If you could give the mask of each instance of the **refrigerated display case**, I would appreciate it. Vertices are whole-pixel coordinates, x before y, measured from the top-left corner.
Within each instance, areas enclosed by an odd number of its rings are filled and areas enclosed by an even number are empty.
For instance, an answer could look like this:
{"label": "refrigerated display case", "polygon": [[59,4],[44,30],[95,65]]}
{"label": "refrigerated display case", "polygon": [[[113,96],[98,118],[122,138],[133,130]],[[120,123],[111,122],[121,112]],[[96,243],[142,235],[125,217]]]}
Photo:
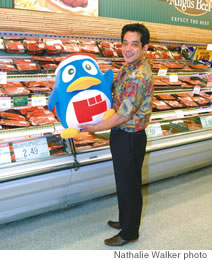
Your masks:
{"label": "refrigerated display case", "polygon": [[[94,53],[103,72],[111,68],[116,72],[123,62],[120,49],[120,39],[104,37],[84,37],[19,33],[19,32],[8,33],[3,31],[1,35],[2,45],[0,56],[1,69],[0,108],[1,112],[0,149],[1,160],[0,167],[0,205],[1,209],[0,223],[4,223],[25,217],[57,209],[68,207],[80,202],[115,192],[115,183],[113,173],[112,160],[109,145],[110,131],[99,132],[92,135],[88,133],[82,133],[74,140],[65,140],[60,137],[62,127],[55,114],[49,114],[47,109],[48,97],[53,86],[55,69],[59,62],[70,53],[81,51]],[[153,71],[155,84],[153,111],[150,123],[146,130],[148,138],[147,148],[143,170],[143,183],[145,184],[206,166],[211,164],[212,155],[211,151],[212,137],[212,113],[211,68],[203,66],[198,66],[192,61],[184,59],[179,50],[171,51],[167,49],[168,44],[173,46],[172,42],[151,42],[148,54]],[[173,42],[180,49],[182,42]],[[155,45],[159,50],[155,53]],[[194,42],[192,46],[199,46]],[[18,41],[14,46],[14,41]]]}

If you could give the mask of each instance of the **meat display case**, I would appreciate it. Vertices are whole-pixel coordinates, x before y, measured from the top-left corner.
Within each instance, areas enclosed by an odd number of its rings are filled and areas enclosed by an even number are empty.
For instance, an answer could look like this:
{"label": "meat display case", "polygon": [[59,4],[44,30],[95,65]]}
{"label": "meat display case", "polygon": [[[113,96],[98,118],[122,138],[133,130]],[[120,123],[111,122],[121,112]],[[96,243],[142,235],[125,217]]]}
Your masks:
{"label": "meat display case", "polygon": [[[59,122],[36,125],[31,124],[26,127],[7,127],[5,123],[0,131],[0,152],[1,156],[0,171],[0,205],[1,211],[0,224],[49,211],[68,207],[77,203],[115,192],[115,185],[111,155],[109,147],[109,131],[100,132],[93,135],[86,133],[80,134],[76,140],[64,140],[59,136],[62,128]],[[190,98],[194,96],[203,97],[208,101],[202,105],[172,109],[159,109],[154,105],[150,123],[146,130],[148,138],[147,148],[143,170],[143,183],[145,184],[187,172],[211,164],[212,158],[211,148],[212,142],[211,73],[210,67],[202,70],[185,71],[172,69],[162,77],[158,70],[153,70],[155,81],[164,80],[164,85],[159,84],[155,89],[155,98],[159,98],[164,94],[169,95],[177,101],[181,94],[188,94]],[[46,69],[41,61],[37,62],[34,56],[28,53],[11,54],[1,50],[1,60],[12,59],[14,66],[14,61],[20,59],[30,59],[39,66],[38,72],[30,71],[22,73],[15,67],[15,72],[7,70],[6,80],[8,85],[11,82],[22,82],[24,87],[31,91],[27,93],[13,94],[2,93],[0,103],[1,111],[7,113],[16,112],[20,117],[28,108],[47,105],[49,92],[36,89],[30,89],[29,82],[43,81],[47,83],[54,81],[54,65]],[[74,40],[119,42],[119,38],[74,37],[50,35],[44,35],[21,33],[12,33],[2,32],[1,38],[14,37],[44,39],[65,40],[67,45]],[[102,70],[105,65],[113,66],[114,72],[124,60],[119,55],[111,57],[96,56]],[[179,81],[179,76],[182,80],[200,80],[202,84],[186,84],[182,87],[171,83]],[[59,58],[65,54],[53,54],[48,55],[52,58]],[[5,80],[5,70],[3,70],[1,82]],[[183,43],[174,42],[177,47]],[[162,41],[151,44],[164,44]],[[58,60],[50,64],[57,64]],[[165,62],[165,59],[156,61]],[[3,113],[0,117],[5,119]],[[172,41],[165,44],[173,44]],[[183,64],[188,61],[184,60]]]}

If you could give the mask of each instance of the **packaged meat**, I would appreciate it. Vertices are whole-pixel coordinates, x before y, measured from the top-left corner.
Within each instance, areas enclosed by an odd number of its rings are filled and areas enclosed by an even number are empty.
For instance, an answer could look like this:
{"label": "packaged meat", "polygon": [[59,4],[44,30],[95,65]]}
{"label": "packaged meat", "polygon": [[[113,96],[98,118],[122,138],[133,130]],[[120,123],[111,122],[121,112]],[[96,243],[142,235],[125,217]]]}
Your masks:
{"label": "packaged meat", "polygon": [[25,94],[29,94],[31,92],[20,82],[8,82],[7,84],[3,85],[3,88],[6,94],[11,95]]}
{"label": "packaged meat", "polygon": [[63,50],[64,48],[61,40],[55,40],[49,39],[45,39],[44,41],[46,48],[46,52],[50,54],[60,54]]}
{"label": "packaged meat", "polygon": [[198,96],[200,97],[195,96],[191,98],[199,105],[202,106],[210,104],[210,100],[203,97]]}
{"label": "packaged meat", "polygon": [[24,45],[26,49],[27,53],[32,54],[40,54],[44,52],[45,50],[45,45],[41,39],[25,39],[23,42]]}
{"label": "packaged meat", "polygon": [[29,121],[31,124],[31,125],[36,126],[44,125],[53,124],[58,122],[56,118],[52,116],[33,116],[35,117],[31,117],[30,116]]}
{"label": "packaged meat", "polygon": [[32,56],[33,60],[35,61],[42,62],[46,62],[44,63],[48,62],[52,62],[51,63],[55,61],[55,58],[54,57],[42,56]]}
{"label": "packaged meat", "polygon": [[173,95],[169,94],[159,94],[155,96],[158,98],[164,100],[176,100],[176,99]]}
{"label": "packaged meat", "polygon": [[43,110],[46,109],[42,106],[35,106],[33,107],[29,107],[21,109],[20,111],[22,115],[26,115],[27,113],[32,112],[39,110]]}
{"label": "packaged meat", "polygon": [[24,53],[25,51],[25,50],[24,46],[22,42],[18,40],[6,40],[4,41],[5,45],[5,51],[11,53]]}
{"label": "packaged meat", "polygon": [[30,126],[30,123],[27,121],[10,120],[8,118],[8,120],[6,119],[0,119],[0,125],[6,126],[19,127],[26,127]]}
{"label": "packaged meat", "polygon": [[191,97],[179,97],[179,100],[187,107],[197,107],[198,106],[197,103],[194,102]]}
{"label": "packaged meat", "polygon": [[0,112],[0,117],[6,119],[16,120],[21,121],[26,121],[24,116],[20,115],[16,113],[6,112]]}
{"label": "packaged meat", "polygon": [[50,64],[45,64],[41,65],[41,68],[45,70],[46,71],[51,71],[51,70],[55,71],[57,67],[57,65],[53,63],[48,63]]}
{"label": "packaged meat", "polygon": [[26,63],[28,64],[34,62],[30,59],[13,59],[13,63],[15,64]]}
{"label": "packaged meat", "polygon": [[165,102],[174,109],[179,108],[183,108],[186,106],[184,105],[179,102],[175,100],[166,100]]}
{"label": "packaged meat", "polygon": [[67,53],[65,52],[69,53],[73,53],[80,52],[80,48],[78,44],[68,43],[63,43],[64,48],[63,51],[63,52]]}
{"label": "packaged meat", "polygon": [[159,110],[168,110],[172,108],[163,101],[159,100],[157,100],[153,99],[153,103],[156,109]]}
{"label": "packaged meat", "polygon": [[103,55],[106,57],[111,57],[115,56],[115,51],[112,49],[108,49],[110,48],[106,49],[106,47],[103,51]]}
{"label": "packaged meat", "polygon": [[35,63],[18,63],[20,64],[16,64],[16,66],[19,72],[26,73],[24,72],[31,73],[38,73],[40,69],[38,65]]}
{"label": "packaged meat", "polygon": [[91,53],[95,54],[99,54],[100,52],[100,51],[97,45],[95,44],[97,43],[93,44],[86,44],[80,43],[79,49],[80,47],[80,52]]}
{"label": "packaged meat", "polygon": [[28,120],[31,116],[32,119],[32,117],[36,117],[40,116],[39,117],[43,116],[43,117],[47,116],[51,116],[54,117],[54,113],[46,109],[42,109],[38,110],[29,112],[26,113],[26,117]]}
{"label": "packaged meat", "polygon": [[0,70],[7,72],[17,72],[17,70],[14,65],[10,64],[0,64]]}

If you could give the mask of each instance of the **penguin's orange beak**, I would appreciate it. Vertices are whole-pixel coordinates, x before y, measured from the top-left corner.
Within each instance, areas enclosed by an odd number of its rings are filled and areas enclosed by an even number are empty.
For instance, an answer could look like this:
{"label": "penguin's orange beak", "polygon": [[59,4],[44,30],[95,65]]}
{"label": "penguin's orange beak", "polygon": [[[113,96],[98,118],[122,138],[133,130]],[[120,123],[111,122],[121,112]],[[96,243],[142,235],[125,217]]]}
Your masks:
{"label": "penguin's orange beak", "polygon": [[87,89],[92,86],[100,84],[101,82],[98,78],[88,77],[82,77],[78,79],[69,85],[67,89],[67,92],[72,92],[76,90],[83,90]]}

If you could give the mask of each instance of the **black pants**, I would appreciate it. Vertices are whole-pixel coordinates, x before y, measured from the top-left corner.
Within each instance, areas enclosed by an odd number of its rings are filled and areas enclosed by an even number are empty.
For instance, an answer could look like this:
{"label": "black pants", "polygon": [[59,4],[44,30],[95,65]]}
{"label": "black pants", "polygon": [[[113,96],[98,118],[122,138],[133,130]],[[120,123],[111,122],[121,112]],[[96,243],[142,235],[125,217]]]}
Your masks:
{"label": "black pants", "polygon": [[119,234],[123,239],[128,240],[132,240],[138,238],[139,234],[139,230],[141,214],[142,210],[142,190],[141,192],[142,179],[141,170],[145,154],[146,144],[147,140],[145,130],[133,133],[129,133],[121,130],[111,130],[110,141],[110,145],[113,161],[118,201],[119,213],[119,219],[122,229]]}

